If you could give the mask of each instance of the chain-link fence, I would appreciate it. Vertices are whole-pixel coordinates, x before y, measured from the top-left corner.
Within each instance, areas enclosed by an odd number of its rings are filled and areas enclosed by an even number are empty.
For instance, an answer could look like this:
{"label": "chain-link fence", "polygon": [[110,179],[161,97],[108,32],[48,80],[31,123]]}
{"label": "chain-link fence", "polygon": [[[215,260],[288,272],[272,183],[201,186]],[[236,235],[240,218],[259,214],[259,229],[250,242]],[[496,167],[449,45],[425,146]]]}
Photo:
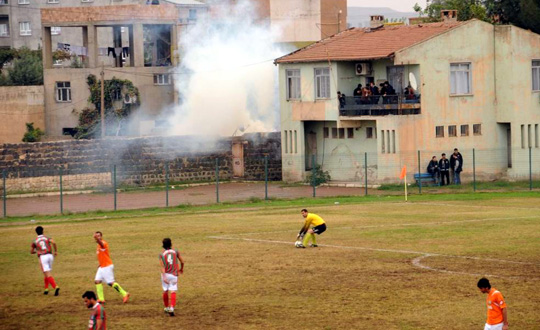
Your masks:
{"label": "chain-link fence", "polygon": [[[72,171],[63,167],[37,170],[22,177],[15,177],[6,169],[2,170],[2,216],[23,216],[35,214],[63,214],[93,211],[106,211],[163,207],[180,207],[193,205],[292,198],[355,195],[393,195],[404,194],[405,183],[409,194],[447,193],[470,193],[488,191],[519,191],[540,190],[540,148],[519,149],[510,152],[506,149],[462,149],[456,159],[451,151],[443,159],[441,151],[418,151],[396,152],[392,149],[381,152],[354,152],[348,149],[337,148],[328,152],[320,152],[316,155],[283,155],[282,170],[284,181],[271,181],[277,176],[269,174],[269,157],[247,160],[243,162],[257,168],[255,181],[243,181],[241,176],[235,177],[230,158],[207,159],[203,170],[182,168],[180,160],[162,162],[157,168],[135,167],[115,164],[104,164],[98,173],[86,173],[82,170]],[[407,173],[404,179],[399,178],[404,167]]]}

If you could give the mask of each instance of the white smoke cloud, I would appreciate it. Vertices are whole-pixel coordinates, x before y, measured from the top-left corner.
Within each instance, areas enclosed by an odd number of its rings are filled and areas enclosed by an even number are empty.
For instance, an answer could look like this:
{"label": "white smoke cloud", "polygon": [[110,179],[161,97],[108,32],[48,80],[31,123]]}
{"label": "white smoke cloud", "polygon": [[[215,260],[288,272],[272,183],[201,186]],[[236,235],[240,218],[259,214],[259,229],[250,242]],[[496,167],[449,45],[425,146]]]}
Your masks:
{"label": "white smoke cloud", "polygon": [[176,88],[181,96],[182,103],[174,109],[174,114],[170,120],[172,135],[213,135],[230,136],[240,127],[244,127],[246,131],[255,132],[279,130],[279,108],[277,74],[277,69],[272,60],[285,54],[274,42],[279,36],[279,31],[271,29],[270,24],[256,21],[256,15],[252,4],[246,0],[227,8],[225,12],[214,12],[212,16],[199,19],[197,24],[181,35],[179,49],[183,50],[181,67],[178,68]]}

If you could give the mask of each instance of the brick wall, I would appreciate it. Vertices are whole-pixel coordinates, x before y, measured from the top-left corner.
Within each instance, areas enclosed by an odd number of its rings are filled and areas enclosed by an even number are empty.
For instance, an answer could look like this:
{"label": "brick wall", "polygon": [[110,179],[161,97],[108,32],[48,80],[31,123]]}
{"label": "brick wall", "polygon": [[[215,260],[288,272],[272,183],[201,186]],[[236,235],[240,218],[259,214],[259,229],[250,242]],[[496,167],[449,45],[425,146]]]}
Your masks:
{"label": "brick wall", "polygon": [[[230,138],[216,140],[174,136],[176,137],[164,137],[94,140],[80,140],[55,142],[8,144],[0,145],[0,169],[5,170],[7,177],[6,191],[11,192],[42,191],[59,190],[59,174],[61,169],[65,189],[87,189],[110,186],[112,167],[116,166],[117,184],[134,185],[144,185],[164,183],[167,163],[171,182],[190,181],[215,181],[215,172],[216,158],[219,158],[219,175],[221,180],[232,178],[232,142]],[[280,133],[257,133],[243,135],[244,148],[245,175],[243,179],[250,180],[264,180],[264,155],[268,156],[269,180],[281,180]]]}

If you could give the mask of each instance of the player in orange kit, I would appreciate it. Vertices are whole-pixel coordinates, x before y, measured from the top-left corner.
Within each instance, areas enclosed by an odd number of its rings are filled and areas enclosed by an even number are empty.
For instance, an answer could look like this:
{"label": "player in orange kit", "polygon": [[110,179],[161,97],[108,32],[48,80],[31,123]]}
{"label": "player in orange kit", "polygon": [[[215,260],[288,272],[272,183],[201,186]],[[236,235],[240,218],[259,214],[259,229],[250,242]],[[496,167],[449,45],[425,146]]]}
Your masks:
{"label": "player in orange kit", "polygon": [[477,286],[481,292],[487,294],[486,302],[487,306],[487,320],[485,325],[484,330],[508,330],[507,306],[505,302],[501,293],[496,289],[491,287],[489,280],[486,278],[481,278],[478,282]]}
{"label": "player in orange kit", "polygon": [[122,295],[124,304],[128,302],[130,294],[123,289],[114,279],[114,266],[110,257],[108,243],[102,239],[102,233],[98,231],[93,236],[97,243],[97,255],[99,263],[99,266],[95,277],[95,281],[98,299],[99,302],[104,303],[105,301],[102,282],[104,281]]}

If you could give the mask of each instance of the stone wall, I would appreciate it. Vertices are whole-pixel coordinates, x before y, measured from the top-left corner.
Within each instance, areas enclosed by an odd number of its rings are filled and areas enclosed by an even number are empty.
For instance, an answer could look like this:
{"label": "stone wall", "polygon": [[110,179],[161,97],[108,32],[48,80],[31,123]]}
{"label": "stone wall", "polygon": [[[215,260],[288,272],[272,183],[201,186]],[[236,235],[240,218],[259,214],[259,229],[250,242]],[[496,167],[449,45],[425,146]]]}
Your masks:
{"label": "stone wall", "polygon": [[[6,172],[6,188],[7,192],[50,191],[59,189],[59,175],[62,171],[64,188],[75,190],[110,187],[112,180],[111,174],[115,168],[118,185],[137,185],[141,186],[164,183],[168,166],[170,182],[215,181],[216,159],[218,159],[220,180],[232,179],[232,140],[228,138],[215,139],[174,136],[172,137],[130,138],[98,140],[76,140],[56,142],[10,144],[0,145],[0,169]],[[269,180],[281,180],[281,168],[280,133],[255,133],[243,135],[245,172],[243,180],[264,180],[264,157],[268,156]]]}

